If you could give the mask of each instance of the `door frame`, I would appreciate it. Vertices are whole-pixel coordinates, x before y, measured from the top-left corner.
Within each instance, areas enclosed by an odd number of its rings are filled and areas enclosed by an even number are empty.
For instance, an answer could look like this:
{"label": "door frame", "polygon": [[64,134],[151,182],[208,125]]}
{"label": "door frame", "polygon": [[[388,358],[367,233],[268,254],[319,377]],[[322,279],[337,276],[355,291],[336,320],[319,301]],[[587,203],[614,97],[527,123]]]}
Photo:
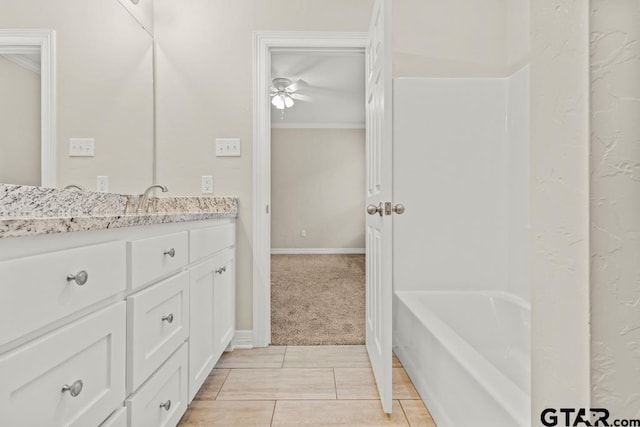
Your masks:
{"label": "door frame", "polygon": [[364,32],[308,32],[290,31],[284,32],[261,31],[253,33],[253,54],[254,58],[253,77],[253,256],[253,347],[265,347],[271,343],[271,267],[270,263],[271,249],[271,219],[270,215],[271,201],[271,106],[270,102],[271,52],[278,49],[291,49],[310,50],[317,49],[348,50],[366,48],[368,33]]}
{"label": "door frame", "polygon": [[[40,164],[41,178],[40,187],[56,187],[56,71],[56,30],[36,29],[0,29],[0,54],[18,54],[33,53],[32,48],[40,51],[40,93],[41,157]],[[28,68],[30,64],[22,64]]]}

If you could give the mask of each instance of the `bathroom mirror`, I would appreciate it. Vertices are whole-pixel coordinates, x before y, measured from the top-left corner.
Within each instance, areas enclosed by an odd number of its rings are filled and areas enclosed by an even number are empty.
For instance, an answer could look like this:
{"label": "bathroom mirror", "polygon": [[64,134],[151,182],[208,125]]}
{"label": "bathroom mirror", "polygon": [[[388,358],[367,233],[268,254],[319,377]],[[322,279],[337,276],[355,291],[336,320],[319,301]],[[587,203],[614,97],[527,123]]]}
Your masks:
{"label": "bathroom mirror", "polygon": [[[23,128],[13,130],[21,139],[0,134],[0,157],[7,158],[13,152],[21,152],[30,165],[12,162],[13,169],[23,172],[33,169],[35,148],[28,149],[24,141],[27,137],[25,129],[30,129],[29,140],[44,137],[38,149],[41,153],[41,168],[36,168],[41,176],[30,176],[28,180],[22,175],[7,176],[9,168],[0,163],[0,183],[56,185],[60,188],[73,183],[89,190],[97,190],[98,177],[106,177],[106,185],[102,190],[126,193],[138,193],[153,182],[153,40],[151,35],[119,0],[55,0],[22,0],[0,2],[0,28],[6,35],[10,32],[43,32],[55,35],[55,51],[50,62],[52,66],[51,103],[47,99],[45,84],[40,88],[42,116],[18,119]],[[0,110],[17,112],[28,97],[32,105],[36,88],[32,87],[21,92],[3,90]],[[81,150],[81,156],[70,155],[70,139],[93,140],[93,154]],[[13,46],[24,50],[19,55],[36,57],[37,53],[31,44],[16,44],[14,39]],[[0,67],[10,65],[15,73],[18,65],[5,56],[0,59]],[[40,61],[43,71],[45,67],[45,54],[40,46]],[[6,37],[0,46],[10,46],[10,41]],[[35,72],[31,71],[30,80],[37,80]],[[46,125],[46,117],[50,113],[51,123]],[[44,105],[52,106],[48,114]],[[50,132],[49,144],[44,143]],[[51,168],[47,173],[45,164]],[[40,126],[33,125],[40,120]]]}

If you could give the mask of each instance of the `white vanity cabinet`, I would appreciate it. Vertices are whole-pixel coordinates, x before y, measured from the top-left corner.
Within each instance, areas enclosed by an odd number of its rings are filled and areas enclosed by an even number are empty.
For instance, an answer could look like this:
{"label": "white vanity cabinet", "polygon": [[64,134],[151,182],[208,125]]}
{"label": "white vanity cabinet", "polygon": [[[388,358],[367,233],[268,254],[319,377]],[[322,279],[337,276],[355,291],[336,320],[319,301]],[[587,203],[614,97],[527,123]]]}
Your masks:
{"label": "white vanity cabinet", "polygon": [[0,399],[0,425],[85,426],[175,426],[222,353],[232,341],[235,329],[235,222],[232,218],[207,220],[92,231],[0,239]]}
{"label": "white vanity cabinet", "polygon": [[189,269],[190,283],[190,327],[189,350],[189,401],[191,401],[206,379],[221,355],[233,339],[235,328],[235,249],[233,239],[224,238],[224,236],[235,236],[235,228],[233,224],[192,232],[192,253],[200,262]]}

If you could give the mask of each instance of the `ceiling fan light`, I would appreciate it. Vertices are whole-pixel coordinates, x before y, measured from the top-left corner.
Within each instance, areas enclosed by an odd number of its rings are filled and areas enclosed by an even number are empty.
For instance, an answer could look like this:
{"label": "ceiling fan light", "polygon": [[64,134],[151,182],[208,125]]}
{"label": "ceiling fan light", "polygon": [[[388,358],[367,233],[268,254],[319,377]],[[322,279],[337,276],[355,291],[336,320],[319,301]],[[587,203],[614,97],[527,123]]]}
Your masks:
{"label": "ceiling fan light", "polygon": [[273,97],[271,102],[273,106],[277,109],[282,110],[285,108],[285,104],[284,97],[283,95],[277,95]]}
{"label": "ceiling fan light", "polygon": [[286,108],[289,108],[293,106],[294,104],[294,102],[292,98],[288,95],[283,95],[284,100],[284,104]]}

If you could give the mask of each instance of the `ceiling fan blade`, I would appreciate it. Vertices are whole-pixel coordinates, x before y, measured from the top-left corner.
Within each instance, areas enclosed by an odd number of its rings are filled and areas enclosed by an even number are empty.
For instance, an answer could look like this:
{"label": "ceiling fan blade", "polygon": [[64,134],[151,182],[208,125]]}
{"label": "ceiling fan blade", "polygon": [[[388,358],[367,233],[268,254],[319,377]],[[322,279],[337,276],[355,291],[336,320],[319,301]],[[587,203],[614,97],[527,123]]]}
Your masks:
{"label": "ceiling fan blade", "polygon": [[311,97],[297,93],[291,93],[290,96],[293,99],[305,102],[314,102],[314,99]]}
{"label": "ceiling fan blade", "polygon": [[295,92],[303,88],[308,86],[307,82],[301,79],[299,79],[293,83],[286,88],[287,91],[291,93],[291,92]]}

